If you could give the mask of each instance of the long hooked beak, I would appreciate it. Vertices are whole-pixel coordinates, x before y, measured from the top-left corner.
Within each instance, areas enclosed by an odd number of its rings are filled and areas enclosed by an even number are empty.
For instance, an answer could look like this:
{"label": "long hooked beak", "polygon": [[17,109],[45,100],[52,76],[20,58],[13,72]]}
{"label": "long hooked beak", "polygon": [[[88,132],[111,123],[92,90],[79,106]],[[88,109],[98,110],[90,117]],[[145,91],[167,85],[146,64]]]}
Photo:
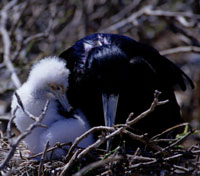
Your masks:
{"label": "long hooked beak", "polygon": [[[106,126],[112,127],[114,125],[116,116],[117,106],[118,102],[119,94],[115,95],[116,94],[111,94],[109,95],[105,93],[103,93],[102,96],[103,106],[104,116],[105,126]],[[107,143],[107,151],[109,151],[111,147],[111,140],[108,140]]]}
{"label": "long hooked beak", "polygon": [[55,97],[56,95],[56,97],[63,107],[67,112],[70,112],[71,108],[72,109],[71,105],[70,105],[66,95],[59,92],[56,92]]}

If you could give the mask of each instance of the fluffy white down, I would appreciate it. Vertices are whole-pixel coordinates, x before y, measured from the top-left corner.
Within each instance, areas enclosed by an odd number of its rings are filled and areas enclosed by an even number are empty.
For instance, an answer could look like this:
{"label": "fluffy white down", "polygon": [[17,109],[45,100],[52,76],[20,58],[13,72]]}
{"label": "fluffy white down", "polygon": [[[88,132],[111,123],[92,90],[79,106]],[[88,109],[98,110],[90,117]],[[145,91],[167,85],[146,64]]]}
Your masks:
{"label": "fluffy white down", "polygon": [[[76,110],[76,118],[65,117],[58,114],[57,107],[57,102],[52,95],[46,114],[42,123],[49,127],[47,128],[38,127],[32,131],[32,133],[25,138],[25,142],[32,154],[35,154],[43,151],[46,143],[49,140],[51,147],[58,142],[65,142],[63,143],[74,142],[75,138],[79,136],[85,132],[90,128],[89,124],[86,118],[80,111]],[[69,71],[65,68],[65,63],[56,57],[49,57],[40,61],[40,62],[33,66],[27,81],[16,91],[21,99],[25,109],[35,116],[39,116],[41,113],[49,96],[47,96],[46,88],[47,84],[55,83],[64,85],[66,88],[68,85],[68,79]],[[16,125],[20,132],[24,132],[33,121],[27,116],[20,107],[16,112],[16,117],[14,121]],[[80,143],[79,147],[86,147],[92,143],[93,143],[93,136],[89,136]],[[18,105],[18,103],[15,94],[13,97],[11,105],[12,113]],[[54,154],[54,158],[60,157],[65,153],[61,150],[57,150]]]}
{"label": "fluffy white down", "polygon": [[31,82],[33,88],[34,86],[35,90],[37,87],[42,87],[50,83],[64,84],[67,88],[69,71],[70,70],[66,69],[66,64],[64,61],[59,59],[60,58],[53,56],[55,57],[47,57],[43,59],[33,66],[30,72],[27,82]]}

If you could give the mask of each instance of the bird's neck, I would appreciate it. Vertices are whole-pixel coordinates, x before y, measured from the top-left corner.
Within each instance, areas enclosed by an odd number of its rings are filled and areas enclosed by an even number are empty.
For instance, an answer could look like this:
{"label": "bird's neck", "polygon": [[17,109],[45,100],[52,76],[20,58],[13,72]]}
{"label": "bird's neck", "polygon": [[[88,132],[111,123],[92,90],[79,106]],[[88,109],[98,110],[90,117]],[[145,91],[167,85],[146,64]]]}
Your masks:
{"label": "bird's neck", "polygon": [[31,92],[31,94],[34,98],[34,99],[38,100],[42,101],[40,100],[47,101],[48,97],[48,95],[46,91],[44,89],[38,88],[34,89],[34,87]]}

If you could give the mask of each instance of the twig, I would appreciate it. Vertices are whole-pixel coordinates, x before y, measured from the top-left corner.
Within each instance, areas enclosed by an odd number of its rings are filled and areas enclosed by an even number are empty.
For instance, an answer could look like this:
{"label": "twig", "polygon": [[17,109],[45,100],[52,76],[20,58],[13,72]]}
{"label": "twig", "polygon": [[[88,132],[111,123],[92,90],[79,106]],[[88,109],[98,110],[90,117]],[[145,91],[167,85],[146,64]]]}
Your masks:
{"label": "twig", "polygon": [[76,159],[79,153],[80,153],[80,149],[78,149],[69,161],[64,167],[61,173],[60,172],[60,176],[66,176],[67,174],[67,173],[72,166],[76,161]]}
{"label": "twig", "polygon": [[[29,112],[25,109],[20,97],[16,91],[14,94],[16,96],[18,104],[26,115],[31,119],[34,121],[40,121],[40,116],[38,117],[35,116]],[[44,128],[47,128],[47,126],[43,124],[39,123],[36,125]]]}
{"label": "twig", "polygon": [[190,124],[188,123],[182,123],[180,124],[179,124],[167,129],[161,133],[156,135],[151,138],[151,140],[153,140],[171,131],[180,127],[186,126]]}
{"label": "twig", "polygon": [[[67,162],[71,156],[73,151],[77,145],[82,139],[86,137],[93,132],[99,130],[106,130],[110,132],[112,132],[106,136],[99,139],[93,144],[89,146],[82,151],[78,154],[77,158],[74,156],[76,153],[72,157],[76,159],[74,160],[79,160],[83,158],[86,154],[90,152],[94,149],[98,147],[109,139],[110,139],[119,134],[125,131],[126,129],[127,128],[136,123],[140,120],[145,117],[154,110],[156,106],[161,105],[166,103],[168,101],[159,102],[158,100],[158,96],[159,96],[161,92],[157,91],[155,91],[154,98],[154,100],[149,109],[143,113],[139,115],[134,119],[132,121],[128,121],[126,125],[125,123],[125,126],[115,129],[114,127],[101,127],[99,128],[95,127],[91,129],[76,139],[74,143],[71,147],[66,157]],[[137,139],[143,142],[143,143],[147,143],[146,141],[142,140],[142,137],[140,136],[135,135],[134,137],[137,137],[134,139]],[[158,147],[152,144],[153,148],[159,151],[163,151],[159,148],[158,150]],[[69,168],[69,165],[68,166]]]}
{"label": "twig", "polygon": [[108,163],[110,162],[117,161],[123,158],[120,156],[114,156],[116,157],[111,157],[104,160],[101,160],[90,164],[83,168],[78,172],[73,175],[74,176],[80,176],[84,174],[86,172],[97,168],[101,166],[103,166]]}
{"label": "twig", "polygon": [[138,11],[132,14],[132,15],[125,19],[120,21],[121,22],[118,22],[112,25],[106,29],[102,30],[105,31],[112,31],[122,27],[128,23],[136,23],[134,24],[138,23],[136,21],[137,18],[143,15],[148,8],[151,8],[151,6],[147,6],[145,7],[144,7]]}
{"label": "twig", "polygon": [[153,112],[156,107],[157,106],[165,104],[169,101],[168,100],[162,101],[158,101],[158,98],[161,93],[162,92],[160,92],[156,90],[154,94],[154,99],[149,109],[145,111],[132,120],[127,122],[127,125],[130,126],[136,123],[145,117],[152,112]]}
{"label": "twig", "polygon": [[42,174],[42,169],[44,162],[47,152],[47,150],[49,146],[49,140],[46,144],[41,158],[38,170],[38,176],[41,176]]}
{"label": "twig", "polygon": [[156,159],[156,158],[147,157],[139,156],[134,156],[133,158],[134,160],[143,161],[152,161]]}
{"label": "twig", "polygon": [[176,23],[172,21],[171,26],[173,29],[174,30],[179,33],[183,35],[189,39],[190,41],[190,43],[188,44],[195,46],[200,47],[200,42],[196,36],[192,36],[194,35],[190,33],[192,32],[190,32],[184,28],[182,28],[182,26],[178,23]]}
{"label": "twig", "polygon": [[[156,90],[154,96],[154,100],[149,109],[139,115],[134,119],[130,121],[127,122],[126,126],[121,127],[117,129],[110,134],[108,134],[105,138],[97,140],[96,142],[85,149],[78,155],[78,159],[80,159],[84,156],[89,152],[95,148],[96,148],[102,144],[109,139],[119,134],[125,130],[127,128],[136,123],[140,120],[147,116],[149,114],[154,111],[155,107],[159,105],[162,105],[168,102],[168,100],[159,102],[158,100],[158,96],[162,93]],[[140,136],[139,139],[141,139]],[[142,140],[141,140],[141,141],[145,142]],[[155,145],[154,148],[156,148]],[[110,130],[112,130],[111,128]],[[158,148],[157,149],[158,151]],[[160,152],[160,149],[159,150]]]}
{"label": "twig", "polygon": [[[47,149],[47,153],[48,153],[55,150],[56,149],[60,148],[64,146],[70,145],[71,143],[72,142],[68,143],[62,143],[60,144],[59,142],[59,145],[56,145],[52,147]],[[43,152],[39,152],[41,153],[38,153],[34,155],[27,157],[27,159],[32,159],[40,156],[44,153]]]}
{"label": "twig", "polygon": [[160,52],[161,55],[165,55],[176,54],[184,52],[195,52],[200,53],[200,47],[192,46],[181,46],[179,47],[168,49],[161,51]]}
{"label": "twig", "polygon": [[200,19],[200,15],[191,13],[189,12],[174,12],[170,11],[158,10],[152,10],[151,8],[147,8],[145,12],[146,15],[157,16],[173,17],[177,17],[180,16],[189,18]]}
{"label": "twig", "polygon": [[177,154],[169,157],[167,157],[162,160],[167,161],[168,161],[179,158],[184,155],[182,154],[182,152],[181,154]]}
{"label": "twig", "polygon": [[137,18],[138,18],[143,15],[154,16],[174,17],[185,17],[189,18],[200,19],[200,15],[194,14],[187,12],[174,12],[168,11],[156,10],[152,10],[153,6],[151,5],[147,5],[131,15],[129,17],[114,24],[113,24],[106,29],[104,30],[107,31],[112,31],[120,28],[124,26],[129,23],[133,23],[137,25]]}
{"label": "twig", "polygon": [[4,62],[7,68],[11,74],[11,79],[13,82],[16,88],[19,88],[21,85],[21,83],[17,75],[14,67],[10,59],[10,57],[11,41],[8,32],[6,28],[6,23],[8,16],[8,10],[14,6],[17,2],[17,0],[12,0],[14,1],[10,1],[1,11],[0,31],[1,32],[4,48]]}
{"label": "twig", "polygon": [[14,23],[10,31],[10,35],[12,36],[13,34],[20,22],[21,18],[22,17],[30,2],[30,0],[26,0],[26,1],[22,3],[22,6],[21,4],[18,6],[22,7],[18,9],[21,9],[19,10],[19,14],[18,15],[14,15],[17,16],[17,18]]}
{"label": "twig", "polygon": [[[31,133],[34,128],[38,127],[38,126],[45,116],[46,112],[48,108],[49,102],[49,100],[47,100],[47,101],[42,111],[42,112],[39,117],[38,117],[34,119],[38,119],[31,124],[29,126],[25,131],[26,132],[24,132],[19,136],[18,137],[15,142],[11,144],[11,147],[9,151],[7,156],[6,157],[0,165],[0,170],[4,169],[9,161],[10,161],[13,156],[15,152],[17,147],[22,140]],[[15,114],[12,115],[15,116]]]}
{"label": "twig", "polygon": [[149,165],[153,164],[157,162],[157,159],[153,158],[152,159],[151,161],[136,163],[138,164],[134,164],[129,167],[129,169],[132,169],[137,168],[143,166],[148,166],[146,165],[151,166]]}
{"label": "twig", "polygon": [[71,157],[74,150],[80,142],[81,141],[89,135],[97,131],[104,131],[102,130],[108,131],[112,131],[115,129],[112,127],[98,126],[99,127],[94,127],[90,129],[86,132],[80,136],[76,138],[73,144],[70,148],[67,155],[65,160],[68,161]]}
{"label": "twig", "polygon": [[132,111],[132,114],[131,112],[126,120],[126,124],[130,121],[134,114]]}
{"label": "twig", "polygon": [[187,172],[191,171],[187,168],[181,166],[175,165],[172,166],[172,167],[179,170],[186,172]]}
{"label": "twig", "polygon": [[181,143],[189,136],[193,133],[191,130],[190,132],[186,134],[178,140],[173,143],[165,148],[163,149],[165,150],[172,147],[179,145]]}
{"label": "twig", "polygon": [[146,145],[148,145],[153,149],[166,155],[170,155],[168,154],[170,153],[164,150],[163,149],[163,148],[158,145],[156,145],[156,143],[152,141],[148,140],[150,139],[145,138],[145,137],[144,135],[140,135],[140,136],[130,132],[130,131],[125,130],[125,131],[122,132],[128,135],[134,140],[140,141],[141,142]]}
{"label": "twig", "polygon": [[52,29],[54,20],[56,13],[51,13],[51,17],[49,21],[49,23],[47,29],[43,32],[35,34],[31,36],[30,36],[19,43],[18,44],[17,49],[13,55],[14,55],[12,59],[12,60],[16,60],[24,46],[28,45],[31,41],[35,40],[39,40],[43,38],[48,37]]}
{"label": "twig", "polygon": [[[78,154],[76,151],[70,160],[66,165],[61,175],[63,175],[67,173],[67,172],[77,160],[81,160],[85,155],[94,149],[98,147],[109,139],[118,134],[121,132],[122,128],[116,130],[112,127],[109,127],[107,128],[115,131],[105,137],[103,137],[99,139],[93,144],[89,146],[82,151],[78,151],[80,152]],[[86,134],[81,135],[83,136]],[[67,159],[69,156],[68,154]],[[107,130],[106,128],[108,127],[104,128]],[[88,133],[87,131],[86,133]],[[72,161],[73,159],[73,163]]]}
{"label": "twig", "polygon": [[99,147],[100,145],[104,143],[109,139],[110,139],[115,136],[121,133],[123,129],[123,127],[120,128],[116,130],[113,129],[114,131],[106,136],[99,139],[93,144],[89,146],[86,148],[81,152],[80,153],[77,157],[78,160],[79,158],[79,160],[83,158],[86,154],[90,152],[94,149]]}
{"label": "twig", "polygon": [[9,121],[7,127],[7,135],[10,143],[12,143],[11,138],[12,140],[12,126],[13,122],[16,117],[16,115],[15,115],[17,110],[18,110],[19,107],[17,106],[14,111],[13,114],[13,115]]}
{"label": "twig", "polygon": [[[175,146],[176,146],[181,143],[189,136],[193,133],[191,130],[190,132],[186,134],[182,137],[168,146],[162,149],[162,153],[163,152],[169,149],[170,148],[174,147]],[[156,155],[160,153],[160,151],[156,153],[154,154]]]}
{"label": "twig", "polygon": [[20,20],[28,6],[30,2],[30,0],[26,0],[26,1],[22,3],[22,6],[20,3],[21,8],[19,8],[20,10],[19,11],[19,15],[17,15],[17,18],[14,23],[10,31],[10,35],[12,36],[13,34],[20,22]]}

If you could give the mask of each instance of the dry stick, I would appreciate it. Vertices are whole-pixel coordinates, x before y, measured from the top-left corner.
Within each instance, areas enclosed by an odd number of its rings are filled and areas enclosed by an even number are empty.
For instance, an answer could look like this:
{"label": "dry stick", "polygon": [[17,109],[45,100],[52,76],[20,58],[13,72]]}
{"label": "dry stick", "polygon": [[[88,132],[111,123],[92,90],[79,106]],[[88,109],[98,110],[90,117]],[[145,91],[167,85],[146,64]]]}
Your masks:
{"label": "dry stick", "polygon": [[[132,163],[133,161],[135,164],[129,166],[128,169],[133,169],[141,166],[154,164],[159,161],[155,158],[148,157],[138,156],[132,156],[131,159]],[[137,163],[134,162],[139,162]]]}
{"label": "dry stick", "polygon": [[[50,101],[48,99],[42,111],[42,112],[39,117],[35,117],[35,121],[31,124],[29,126],[25,131],[26,132],[24,132],[19,136],[18,137],[15,142],[11,144],[11,148],[8,153],[8,154],[4,160],[0,165],[0,170],[4,169],[13,156],[15,152],[17,147],[22,140],[31,133],[33,129],[41,125],[40,123],[43,119],[45,116]],[[15,114],[12,115],[15,116]],[[11,120],[13,118],[12,116]]]}
{"label": "dry stick", "polygon": [[187,172],[191,171],[187,168],[181,166],[175,165],[172,166],[172,167],[179,170],[186,172]]}
{"label": "dry stick", "polygon": [[152,6],[147,6],[134,13],[132,15],[125,19],[120,21],[121,22],[118,22],[112,25],[106,29],[103,30],[107,31],[112,31],[122,27],[128,23],[136,23],[136,19],[141,16],[143,15],[147,8],[149,8]]}
{"label": "dry stick", "polygon": [[117,161],[123,158],[120,156],[116,156],[114,157],[108,158],[104,160],[97,161],[90,164],[83,168],[78,172],[73,175],[74,176],[81,176],[86,172],[90,170],[96,169],[97,168],[101,166],[103,166],[108,163],[110,162]]}
{"label": "dry stick", "polygon": [[15,115],[17,110],[18,110],[19,107],[17,106],[13,112],[14,115],[12,116],[8,123],[7,128],[7,136],[10,144],[11,143],[13,142],[12,139],[12,126],[13,122],[16,117],[16,115]]}
{"label": "dry stick", "polygon": [[[62,148],[64,146],[70,145],[69,146],[71,145],[71,142],[68,143],[62,143],[60,144],[59,142],[59,145],[56,145],[52,147],[47,149],[47,153],[48,153],[55,150],[55,149]],[[27,157],[27,159],[32,159],[40,156],[44,153],[43,152],[39,152],[41,153],[38,153],[34,155]]]}
{"label": "dry stick", "polygon": [[131,131],[126,130],[122,132],[130,136],[133,140],[137,140],[143,143],[143,144],[147,144],[153,149],[166,155],[169,155],[169,152],[165,151],[166,150],[162,150],[164,149],[162,148],[154,143],[155,142],[150,141],[147,139],[145,139],[145,135],[137,135],[133,133],[129,132]]}
{"label": "dry stick", "polygon": [[194,46],[181,46],[179,47],[168,49],[161,51],[160,52],[161,55],[167,55],[180,53],[185,52],[195,52],[199,53],[200,51],[200,47]]}
{"label": "dry stick", "polygon": [[[99,139],[93,144],[89,146],[81,152],[80,151],[78,155],[77,152],[73,155],[69,162],[67,163],[62,171],[62,172],[61,176],[63,176],[69,171],[72,166],[72,164],[74,164],[77,160],[81,160],[82,158],[83,157],[88,153],[94,149],[99,147],[99,146],[105,142],[109,139],[118,134],[121,132],[122,128],[118,129],[105,137],[103,137]],[[114,129],[115,128],[109,127],[107,128],[110,129],[112,128],[112,132]],[[84,136],[85,136],[85,134],[81,135]],[[107,127],[103,128],[106,129]],[[69,156],[68,154],[67,159]],[[94,128],[93,128],[94,130],[96,129]],[[87,132],[86,132],[87,134],[89,133]],[[73,161],[73,162],[71,161],[72,159]]]}
{"label": "dry stick", "polygon": [[200,19],[200,15],[184,12],[174,12],[168,11],[156,10],[152,10],[152,5],[148,5],[140,9],[136,12],[129,16],[129,17],[114,24],[113,24],[106,29],[104,30],[107,31],[112,31],[120,28],[124,26],[128,23],[133,23],[137,24],[137,18],[138,18],[143,15],[154,16],[174,17],[185,17],[189,18]]}
{"label": "dry stick", "polygon": [[21,6],[18,11],[18,15],[14,15],[18,17],[17,18],[11,28],[10,33],[11,37],[13,35],[17,27],[20,23],[21,18],[24,14],[25,10],[27,9],[29,4],[31,0],[27,0],[18,5]]}
{"label": "dry stick", "polygon": [[81,159],[88,153],[94,149],[98,147],[109,139],[110,139],[117,135],[121,133],[124,129],[123,127],[120,128],[114,131],[110,134],[106,135],[108,136],[103,137],[100,139],[99,139],[93,144],[84,149],[78,156],[77,159]]}
{"label": "dry stick", "polygon": [[76,138],[73,144],[70,148],[66,157],[66,161],[68,161],[71,157],[73,153],[74,150],[80,142],[81,141],[89,135],[97,131],[104,131],[102,130],[107,131],[112,131],[115,129],[112,127],[98,126],[99,127],[94,127],[90,129],[86,132],[80,136]]}
{"label": "dry stick", "polygon": [[[126,123],[127,126],[121,127],[116,130],[110,134],[105,137],[105,139],[110,139],[110,138],[119,134],[123,131],[128,127],[136,123],[140,120],[147,116],[150,113],[154,110],[156,106],[166,104],[164,103],[168,102],[168,100],[166,101],[158,102],[158,97],[160,94],[160,92],[159,91],[155,91],[154,98],[155,96],[153,103],[152,103],[150,108],[146,111],[137,116],[136,118]],[[90,150],[90,147],[95,147],[92,145],[90,146],[81,152],[78,157],[79,159],[83,157],[84,153],[88,153],[85,151]],[[142,136],[135,135],[135,139],[140,140],[142,142],[144,142],[144,140],[141,140],[141,137],[144,137]],[[102,142],[104,141],[99,141],[99,143]]]}
{"label": "dry stick", "polygon": [[115,22],[122,20],[125,16],[130,14],[132,10],[133,11],[136,7],[138,7],[139,4],[140,6],[141,0],[135,0],[137,1],[132,1],[132,3],[129,3],[131,4],[123,8],[119,11],[120,12],[114,15],[110,18],[110,21]]}
{"label": "dry stick", "polygon": [[168,132],[183,126],[190,125],[189,123],[182,123],[177,125],[176,125],[167,129],[161,133],[156,135],[151,138],[151,140],[153,140],[163,135],[164,134],[168,133]]}
{"label": "dry stick", "polygon": [[154,161],[157,159],[155,158],[148,157],[138,156],[134,156],[133,155],[132,160],[142,161],[140,162],[149,161]]}
{"label": "dry stick", "polygon": [[147,162],[141,162],[130,166],[129,169],[132,169],[143,166],[147,166],[153,164],[157,162],[157,160],[152,158],[152,160]]}
{"label": "dry stick", "polygon": [[47,152],[47,150],[49,146],[49,140],[46,144],[41,158],[38,170],[38,176],[41,176],[42,174],[42,169],[44,162]]}
{"label": "dry stick", "polygon": [[67,164],[64,166],[62,172],[61,171],[60,176],[64,176],[69,175],[67,173],[68,171],[76,161],[76,159],[79,153],[80,153],[80,149],[78,149],[74,154]]}
{"label": "dry stick", "polygon": [[168,100],[162,101],[160,101],[159,103],[158,98],[161,93],[162,92],[160,92],[156,90],[154,94],[154,99],[149,109],[145,111],[132,120],[128,122],[127,123],[128,126],[130,126],[136,123],[140,120],[142,119],[152,112],[153,112],[156,107],[157,106],[165,104],[169,101]]}
{"label": "dry stick", "polygon": [[173,143],[169,146],[163,149],[165,150],[172,147],[179,145],[181,143],[186,140],[186,138],[192,134],[194,132],[192,131],[189,132],[175,142]]}
{"label": "dry stick", "polygon": [[[143,113],[142,113],[132,120],[127,122],[128,123],[124,126],[117,129],[116,129],[113,127],[99,127],[101,128],[95,127],[93,128],[88,131],[76,139],[74,143],[71,147],[68,153],[66,158],[67,160],[68,161],[71,156],[73,151],[77,145],[82,139],[86,137],[93,132],[98,130],[106,130],[112,132],[106,136],[100,139],[99,139],[93,144],[89,146],[82,151],[78,155],[77,157],[74,157],[75,153],[72,157],[76,159],[75,160],[79,159],[79,160],[81,159],[88,153],[94,149],[98,147],[106,141],[111,138],[121,133],[127,128],[132,125],[136,123],[140,120],[145,117],[154,110],[156,106],[161,105],[162,105],[168,102],[168,100],[159,102],[158,100],[158,96],[162,93],[156,90],[154,94],[154,100],[151,105],[149,109]],[[71,166],[68,162],[61,173],[66,174],[71,167]],[[151,146],[155,149],[159,151],[161,151],[163,150],[158,147],[157,147],[154,145],[149,145]],[[146,141],[142,140],[139,136],[140,141],[146,143]],[[137,138],[135,139],[138,139],[138,135]],[[74,161],[75,162],[70,162],[72,163],[76,162]]]}
{"label": "dry stick", "polygon": [[[189,136],[194,132],[192,131],[194,130],[190,129],[190,132],[186,134],[181,138],[177,140],[170,145],[162,149],[162,152],[167,150],[168,149],[173,147],[181,143],[182,142]],[[160,134],[157,135],[151,138],[151,140],[155,139],[168,132],[174,129],[184,126],[189,125],[189,123],[181,123],[183,124],[179,124],[166,130]],[[159,152],[155,153],[157,154],[161,153]]]}
{"label": "dry stick", "polygon": [[200,150],[195,150],[197,151],[191,151],[192,154],[200,154]]}
{"label": "dry stick", "polygon": [[[38,121],[40,117],[41,116],[37,117],[35,116],[30,113],[31,112],[26,111],[26,109],[25,109],[20,97],[17,93],[16,91],[14,94],[16,97],[17,101],[19,105],[23,111],[28,117],[34,121]],[[47,126],[43,124],[39,123],[37,125],[44,128],[47,128]]]}
{"label": "dry stick", "polygon": [[200,15],[199,14],[195,14],[188,12],[174,12],[170,11],[156,10],[152,10],[151,8],[147,8],[145,12],[146,15],[157,16],[173,17],[180,17],[178,16],[184,17],[198,19],[200,19]]}
{"label": "dry stick", "polygon": [[169,157],[167,157],[163,159],[164,161],[168,161],[179,158],[184,155],[183,154],[182,152],[181,154],[177,154]]}
{"label": "dry stick", "polygon": [[43,32],[35,34],[31,36],[30,36],[24,40],[22,41],[24,42],[19,43],[17,47],[17,51],[14,51],[16,52],[12,55],[14,55],[12,59],[12,60],[16,60],[24,46],[28,45],[31,41],[36,40],[42,39],[43,38],[48,37],[52,29],[53,24],[56,13],[52,13],[51,20],[50,18],[49,23],[47,29]]}
{"label": "dry stick", "polygon": [[172,21],[172,24],[171,24],[174,29],[179,33],[183,35],[190,40],[190,43],[191,45],[200,47],[200,40],[199,42],[198,37],[195,36],[194,37],[192,33],[187,30],[181,27],[183,26],[178,23],[176,23]]}
{"label": "dry stick", "polygon": [[17,2],[17,0],[12,0],[14,1],[10,1],[1,11],[0,31],[2,36],[2,39],[4,47],[4,62],[7,68],[11,74],[11,78],[16,88],[19,88],[21,85],[21,83],[17,75],[14,67],[10,59],[11,41],[8,32],[6,28],[6,23],[8,16],[8,10],[14,6]]}

